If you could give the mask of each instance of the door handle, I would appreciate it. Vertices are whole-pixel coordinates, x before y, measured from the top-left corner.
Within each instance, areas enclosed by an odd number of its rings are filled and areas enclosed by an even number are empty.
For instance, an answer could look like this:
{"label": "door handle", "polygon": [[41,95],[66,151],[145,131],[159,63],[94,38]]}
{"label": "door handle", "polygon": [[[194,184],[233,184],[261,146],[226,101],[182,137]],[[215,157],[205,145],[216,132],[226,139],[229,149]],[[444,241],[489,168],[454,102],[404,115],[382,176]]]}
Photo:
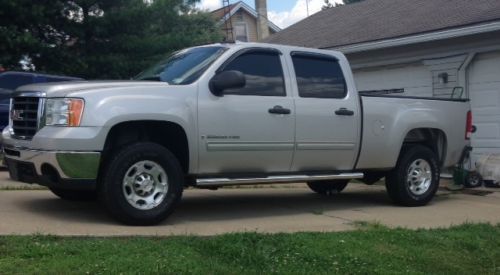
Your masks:
{"label": "door handle", "polygon": [[354,111],[350,110],[349,110],[346,108],[341,108],[335,111],[336,116],[337,115],[344,116],[352,116],[354,115]]}
{"label": "door handle", "polygon": [[284,107],[277,105],[272,108],[271,108],[267,111],[272,114],[278,114],[287,115],[291,113],[291,110],[286,108],[282,108]]}

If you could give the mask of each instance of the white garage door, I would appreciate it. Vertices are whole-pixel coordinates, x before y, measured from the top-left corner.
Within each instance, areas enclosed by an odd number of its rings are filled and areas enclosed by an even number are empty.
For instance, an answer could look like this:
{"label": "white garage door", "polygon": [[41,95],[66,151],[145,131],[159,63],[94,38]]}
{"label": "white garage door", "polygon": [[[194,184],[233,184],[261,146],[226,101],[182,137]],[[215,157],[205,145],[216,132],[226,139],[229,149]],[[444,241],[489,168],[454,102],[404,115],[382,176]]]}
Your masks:
{"label": "white garage door", "polygon": [[477,126],[477,131],[472,138],[472,145],[474,149],[475,160],[479,154],[490,153],[500,153],[500,51],[494,52],[481,54],[476,57],[471,65],[469,72],[469,89],[471,102],[471,106],[473,114],[473,123]]}
{"label": "white garage door", "polygon": [[404,89],[405,91],[404,95],[409,96],[423,96],[427,97],[432,96],[432,75],[427,67],[421,64],[413,64],[409,65],[405,65],[386,67],[380,67],[367,69],[363,69],[354,71],[354,78],[358,91],[396,89]]}

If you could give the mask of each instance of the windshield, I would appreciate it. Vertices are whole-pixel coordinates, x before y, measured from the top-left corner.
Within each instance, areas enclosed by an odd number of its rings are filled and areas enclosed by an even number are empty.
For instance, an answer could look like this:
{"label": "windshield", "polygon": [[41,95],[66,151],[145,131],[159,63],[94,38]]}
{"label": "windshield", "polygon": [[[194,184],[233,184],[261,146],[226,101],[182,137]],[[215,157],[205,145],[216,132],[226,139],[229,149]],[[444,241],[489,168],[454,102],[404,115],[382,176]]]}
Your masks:
{"label": "windshield", "polygon": [[167,82],[168,84],[175,85],[183,85],[190,84],[197,80],[203,73],[226,49],[225,47],[215,46],[210,46],[208,47],[204,47],[192,48],[176,52],[161,62],[139,74],[133,79],[140,80],[154,80]]}

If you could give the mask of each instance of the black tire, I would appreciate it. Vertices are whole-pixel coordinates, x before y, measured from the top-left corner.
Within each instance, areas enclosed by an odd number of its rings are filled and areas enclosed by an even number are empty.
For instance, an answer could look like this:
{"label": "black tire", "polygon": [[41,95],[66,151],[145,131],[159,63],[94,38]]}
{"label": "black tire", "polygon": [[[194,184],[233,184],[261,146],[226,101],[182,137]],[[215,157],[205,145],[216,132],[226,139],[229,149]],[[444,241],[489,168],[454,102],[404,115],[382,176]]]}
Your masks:
{"label": "black tire", "polygon": [[[119,221],[126,224],[133,225],[152,225],[157,224],[167,218],[172,212],[180,200],[182,195],[184,183],[184,176],[183,171],[176,157],[167,149],[159,144],[147,142],[139,142],[127,146],[116,152],[110,159],[109,165],[105,168],[104,177],[101,181],[100,193],[100,197],[111,215]],[[130,174],[134,166],[144,162],[153,162],[166,172],[167,189],[163,195],[163,199],[155,206],[149,209],[138,209],[137,205],[127,199],[125,194],[129,189],[123,185],[127,171]],[[153,180],[155,176],[151,176]]]}
{"label": "black tire", "polygon": [[465,183],[464,183],[467,188],[474,188],[481,187],[483,184],[483,180],[480,174],[476,172],[469,172],[466,178],[465,179]]}
{"label": "black tire", "polygon": [[63,189],[55,187],[49,187],[50,191],[57,196],[62,199],[70,201],[93,201],[97,200],[97,191],[81,190],[71,190]]}
{"label": "black tire", "polygon": [[317,181],[307,182],[308,187],[313,191],[319,194],[324,195],[330,195],[339,193],[344,190],[347,185],[349,182],[349,180],[330,180],[328,181]]}
{"label": "black tire", "polygon": [[[423,206],[430,202],[436,193],[439,186],[440,174],[440,170],[437,156],[427,147],[420,145],[404,146],[397,161],[396,167],[386,176],[386,188],[389,196],[395,203],[406,206]],[[428,165],[429,171],[428,176],[431,180],[423,181],[428,183],[427,187],[423,184],[409,184],[408,179],[410,173],[412,164],[418,165],[425,165],[425,161]],[[417,179],[418,175],[413,178]]]}

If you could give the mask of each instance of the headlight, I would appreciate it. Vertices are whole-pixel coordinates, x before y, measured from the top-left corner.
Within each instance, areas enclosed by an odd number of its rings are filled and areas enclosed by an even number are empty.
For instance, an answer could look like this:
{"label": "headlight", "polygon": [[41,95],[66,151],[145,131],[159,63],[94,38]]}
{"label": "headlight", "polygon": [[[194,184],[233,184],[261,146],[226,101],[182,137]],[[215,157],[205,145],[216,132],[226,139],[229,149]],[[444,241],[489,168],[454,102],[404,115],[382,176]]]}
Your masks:
{"label": "headlight", "polygon": [[75,98],[50,98],[46,100],[45,113],[45,125],[60,126],[65,126],[76,127],[80,125],[81,119],[83,114],[84,104],[84,100]]}

